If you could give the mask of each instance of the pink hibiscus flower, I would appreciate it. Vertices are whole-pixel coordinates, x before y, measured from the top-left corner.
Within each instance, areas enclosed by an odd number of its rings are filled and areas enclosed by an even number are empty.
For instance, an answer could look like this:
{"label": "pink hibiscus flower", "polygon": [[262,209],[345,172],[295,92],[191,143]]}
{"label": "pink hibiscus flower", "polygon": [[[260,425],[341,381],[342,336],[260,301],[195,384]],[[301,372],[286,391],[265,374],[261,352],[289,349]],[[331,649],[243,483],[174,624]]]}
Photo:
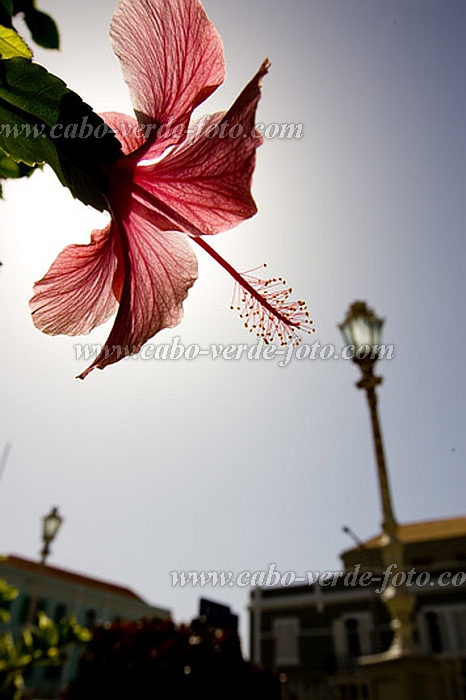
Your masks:
{"label": "pink hibiscus flower", "polygon": [[162,329],[176,325],[181,319],[183,302],[197,277],[197,262],[188,239],[197,243],[232,275],[238,287],[237,304],[246,326],[268,342],[276,338],[283,343],[297,341],[296,330],[312,330],[305,302],[289,300],[291,290],[280,279],[267,281],[237,272],[200,237],[229,229],[257,212],[250,190],[256,149],[262,140],[254,125],[261,80],[269,68],[266,60],[227,112],[218,113],[190,130],[191,113],[224,81],[225,67],[221,40],[198,0],[120,0],[111,23],[110,35],[132,98],[137,119],[110,112],[102,116],[119,138],[124,155],[109,165],[102,165],[108,181],[107,199],[111,220],[104,230],[92,232],[90,244],[68,246],[57,258],[43,279],[35,284],[31,307],[34,324],[47,334],[85,334],[117,312],[109,337],[95,361],[79,377],[84,378],[93,368],[102,368],[140,350],[144,343]]}

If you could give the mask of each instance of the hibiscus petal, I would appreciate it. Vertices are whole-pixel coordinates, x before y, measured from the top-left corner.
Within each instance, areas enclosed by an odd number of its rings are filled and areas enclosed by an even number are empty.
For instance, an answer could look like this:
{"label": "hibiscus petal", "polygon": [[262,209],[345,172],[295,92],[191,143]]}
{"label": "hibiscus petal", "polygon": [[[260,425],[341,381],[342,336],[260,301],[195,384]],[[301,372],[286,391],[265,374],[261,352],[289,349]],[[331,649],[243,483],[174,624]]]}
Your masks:
{"label": "hibiscus petal", "polygon": [[182,234],[156,230],[150,222],[140,216],[136,209],[132,209],[124,223],[119,223],[125,267],[125,274],[119,309],[112,330],[101,352],[92,364],[78,377],[84,379],[93,368],[103,368],[125,357],[138,352],[143,344],[161,329],[177,325],[182,317],[182,303],[197,277],[197,260],[186,238]]}
{"label": "hibiscus petal", "polygon": [[144,135],[138,122],[132,117],[116,112],[106,112],[99,115],[114,132],[122,146],[123,153],[126,155],[131,153],[138,149],[145,141]]}
{"label": "hibiscus petal", "polygon": [[[221,39],[198,0],[120,0],[112,20],[110,34],[114,50],[121,62],[124,77],[129,87],[136,115],[142,125],[152,124],[156,130],[159,126],[168,124],[174,129],[179,126],[186,127],[193,109],[204,101],[225,79],[225,66]],[[164,140],[169,139],[169,134],[165,133]]]}
{"label": "hibiscus petal", "polygon": [[[251,193],[252,176],[255,165],[255,152],[262,139],[255,127],[255,112],[260,96],[261,79],[268,70],[269,62],[265,61],[255,76],[245,88],[228,112],[214,116],[209,123],[205,123],[196,135],[171,151],[161,161],[148,165],[143,163],[138,166],[134,174],[134,194],[156,210],[161,210],[160,203],[166,205],[162,212],[167,215],[167,206],[180,216],[172,218],[178,230],[193,234],[212,234],[232,227],[255,214],[257,209]],[[186,226],[189,221],[193,226]]]}
{"label": "hibiscus petal", "polygon": [[110,223],[103,231],[93,231],[90,245],[71,245],[64,249],[58,256],[43,279],[34,285],[34,295],[30,302],[33,322],[39,330],[52,335],[64,334],[77,335],[89,333],[94,327],[104,322],[115,312],[117,304],[112,288],[117,262],[114,252],[114,241]]}

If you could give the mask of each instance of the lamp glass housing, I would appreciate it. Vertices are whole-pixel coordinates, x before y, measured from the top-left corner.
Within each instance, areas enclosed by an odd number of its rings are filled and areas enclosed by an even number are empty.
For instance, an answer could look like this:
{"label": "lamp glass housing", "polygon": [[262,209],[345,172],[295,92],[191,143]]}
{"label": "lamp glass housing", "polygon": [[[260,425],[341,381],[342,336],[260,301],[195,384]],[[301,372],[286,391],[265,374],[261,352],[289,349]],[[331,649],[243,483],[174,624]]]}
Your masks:
{"label": "lamp glass housing", "polygon": [[353,353],[353,359],[356,359],[358,350],[364,346],[372,349],[379,348],[384,320],[379,318],[364,302],[359,301],[353,303],[350,308],[344,321],[340,326],[341,331],[348,346],[354,346]]}
{"label": "lamp glass housing", "polygon": [[61,525],[63,520],[61,516],[60,516],[56,507],[54,507],[48,515],[44,516],[43,521],[43,538],[44,542],[51,542],[56,536]]}

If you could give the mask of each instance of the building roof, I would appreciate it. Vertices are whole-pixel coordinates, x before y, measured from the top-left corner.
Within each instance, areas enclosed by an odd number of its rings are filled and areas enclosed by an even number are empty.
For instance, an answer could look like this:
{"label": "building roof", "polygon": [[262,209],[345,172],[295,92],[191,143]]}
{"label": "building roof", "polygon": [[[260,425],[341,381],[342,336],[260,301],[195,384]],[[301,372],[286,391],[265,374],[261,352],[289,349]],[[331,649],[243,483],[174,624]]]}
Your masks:
{"label": "building roof", "polygon": [[[398,536],[401,541],[406,544],[425,541],[432,541],[466,536],[466,516],[452,518],[431,520],[406,524],[400,524],[398,530]],[[381,546],[382,533],[363,542],[364,547],[369,548],[376,548]]]}
{"label": "building roof", "polygon": [[[46,565],[44,569],[44,576],[54,579],[68,582],[77,586],[86,586],[94,589],[98,589],[116,595],[126,597],[146,605],[148,604],[144,600],[130,589],[119,585],[56,567]],[[40,564],[34,561],[14,555],[8,555],[0,558],[0,566],[5,565],[13,569],[34,573],[39,572]]]}

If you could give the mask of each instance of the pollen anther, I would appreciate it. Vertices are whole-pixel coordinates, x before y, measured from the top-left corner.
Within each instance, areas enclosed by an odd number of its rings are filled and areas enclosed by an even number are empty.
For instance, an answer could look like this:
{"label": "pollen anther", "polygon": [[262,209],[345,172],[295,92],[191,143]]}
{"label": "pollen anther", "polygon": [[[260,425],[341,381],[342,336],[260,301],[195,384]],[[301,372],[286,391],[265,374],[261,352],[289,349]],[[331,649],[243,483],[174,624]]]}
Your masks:
{"label": "pollen anther", "polygon": [[286,281],[281,277],[275,277],[265,280],[255,275],[256,269],[240,275],[245,284],[236,281],[232,307],[235,306],[248,331],[253,332],[267,344],[275,342],[282,346],[289,345],[297,346],[301,343],[302,339],[298,333],[303,332],[309,334],[314,332],[313,321],[310,317],[307,305],[302,299],[297,300],[289,299],[292,292],[292,287],[286,287]]}

